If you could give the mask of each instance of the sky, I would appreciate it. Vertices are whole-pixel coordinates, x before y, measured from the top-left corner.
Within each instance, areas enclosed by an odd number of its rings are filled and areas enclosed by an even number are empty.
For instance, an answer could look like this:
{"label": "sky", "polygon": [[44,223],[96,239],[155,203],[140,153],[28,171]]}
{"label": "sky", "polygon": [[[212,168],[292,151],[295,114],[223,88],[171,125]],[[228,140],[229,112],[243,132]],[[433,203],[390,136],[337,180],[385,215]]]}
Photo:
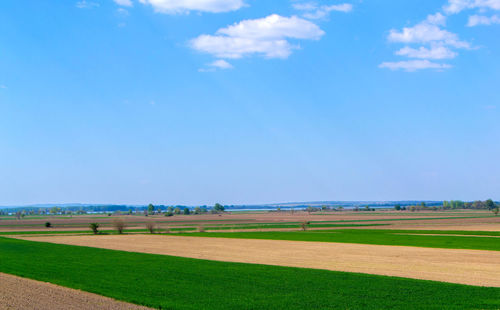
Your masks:
{"label": "sky", "polygon": [[434,1],[362,0],[277,0],[273,1],[251,0],[4,0],[0,2],[0,206],[40,203],[213,204],[249,204],[300,201],[344,200],[399,200],[500,199],[500,0],[438,0]]}

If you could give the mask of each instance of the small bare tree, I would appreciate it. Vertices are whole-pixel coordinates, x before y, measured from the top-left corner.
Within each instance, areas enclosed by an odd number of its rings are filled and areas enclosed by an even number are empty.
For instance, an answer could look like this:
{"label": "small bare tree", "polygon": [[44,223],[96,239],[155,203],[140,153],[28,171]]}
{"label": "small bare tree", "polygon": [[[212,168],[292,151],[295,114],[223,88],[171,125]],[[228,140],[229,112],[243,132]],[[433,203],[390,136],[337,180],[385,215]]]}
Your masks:
{"label": "small bare tree", "polygon": [[117,230],[119,234],[122,234],[125,227],[126,226],[124,220],[120,218],[115,218],[112,223],[113,227]]}
{"label": "small bare tree", "polygon": [[156,228],[156,224],[153,222],[147,222],[146,224],[146,228],[151,234],[155,233]]}
{"label": "small bare tree", "polygon": [[301,227],[303,231],[305,231],[310,223],[309,221],[304,221],[301,223]]}

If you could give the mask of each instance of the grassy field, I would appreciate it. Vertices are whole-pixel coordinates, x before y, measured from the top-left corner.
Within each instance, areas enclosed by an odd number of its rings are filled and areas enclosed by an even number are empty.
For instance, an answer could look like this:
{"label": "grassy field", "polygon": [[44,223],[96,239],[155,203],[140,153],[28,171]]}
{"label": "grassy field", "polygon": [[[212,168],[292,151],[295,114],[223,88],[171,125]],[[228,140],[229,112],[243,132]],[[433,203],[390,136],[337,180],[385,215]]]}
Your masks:
{"label": "grassy field", "polygon": [[135,253],[0,238],[0,271],[25,277],[54,283],[103,295],[126,301],[164,309],[374,309],[500,309],[500,289],[467,286],[436,282],[318,270],[210,261],[168,256]]}
{"label": "grassy field", "polygon": [[[489,250],[500,251],[500,238],[495,238],[500,236],[500,232],[450,231],[432,231],[410,230],[397,230],[341,229],[343,230],[325,231],[283,232],[274,231],[270,232],[240,232],[192,233],[180,234],[187,236],[217,237],[224,238],[264,239],[279,240],[307,241],[330,242],[355,243],[368,244],[410,246],[441,248]],[[444,234],[448,236],[436,236],[430,234]]]}

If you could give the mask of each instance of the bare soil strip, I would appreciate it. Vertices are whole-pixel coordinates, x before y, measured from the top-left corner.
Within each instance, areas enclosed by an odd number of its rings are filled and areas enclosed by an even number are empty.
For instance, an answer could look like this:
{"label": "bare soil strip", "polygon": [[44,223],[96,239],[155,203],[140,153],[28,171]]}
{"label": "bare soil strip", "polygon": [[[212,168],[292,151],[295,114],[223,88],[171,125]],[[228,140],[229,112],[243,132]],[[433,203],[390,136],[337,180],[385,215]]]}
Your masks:
{"label": "bare soil strip", "polygon": [[0,309],[45,310],[43,309],[60,310],[93,310],[97,309],[122,310],[134,310],[151,309],[128,303],[117,301],[113,299],[90,293],[63,287],[52,284],[0,273]]}
{"label": "bare soil strip", "polygon": [[339,243],[241,239],[172,236],[158,235],[116,235],[90,236],[24,236],[19,239],[104,248],[127,251],[168,255],[224,261],[311,268],[392,276],[448,282],[481,286],[500,287],[500,251],[491,251],[444,249]]}

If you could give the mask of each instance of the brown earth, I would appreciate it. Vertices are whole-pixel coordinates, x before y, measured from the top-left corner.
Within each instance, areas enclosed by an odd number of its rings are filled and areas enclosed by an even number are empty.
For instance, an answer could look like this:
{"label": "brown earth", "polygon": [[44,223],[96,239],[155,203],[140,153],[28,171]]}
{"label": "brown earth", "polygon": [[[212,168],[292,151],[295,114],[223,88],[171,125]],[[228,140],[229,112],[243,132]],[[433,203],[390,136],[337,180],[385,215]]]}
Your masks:
{"label": "brown earth", "polygon": [[56,310],[93,310],[97,309],[122,310],[129,310],[152,309],[145,307],[119,301],[106,297],[73,289],[63,287],[52,284],[19,277],[2,273],[0,273],[0,309],[18,310],[43,310],[47,309]]}
{"label": "brown earth", "polygon": [[287,241],[194,237],[167,236],[161,235],[106,235],[102,236],[40,236],[20,237],[21,239],[130,251],[224,261],[311,268],[413,278],[482,286],[500,287],[500,252],[490,251],[446,249],[337,243]]}

